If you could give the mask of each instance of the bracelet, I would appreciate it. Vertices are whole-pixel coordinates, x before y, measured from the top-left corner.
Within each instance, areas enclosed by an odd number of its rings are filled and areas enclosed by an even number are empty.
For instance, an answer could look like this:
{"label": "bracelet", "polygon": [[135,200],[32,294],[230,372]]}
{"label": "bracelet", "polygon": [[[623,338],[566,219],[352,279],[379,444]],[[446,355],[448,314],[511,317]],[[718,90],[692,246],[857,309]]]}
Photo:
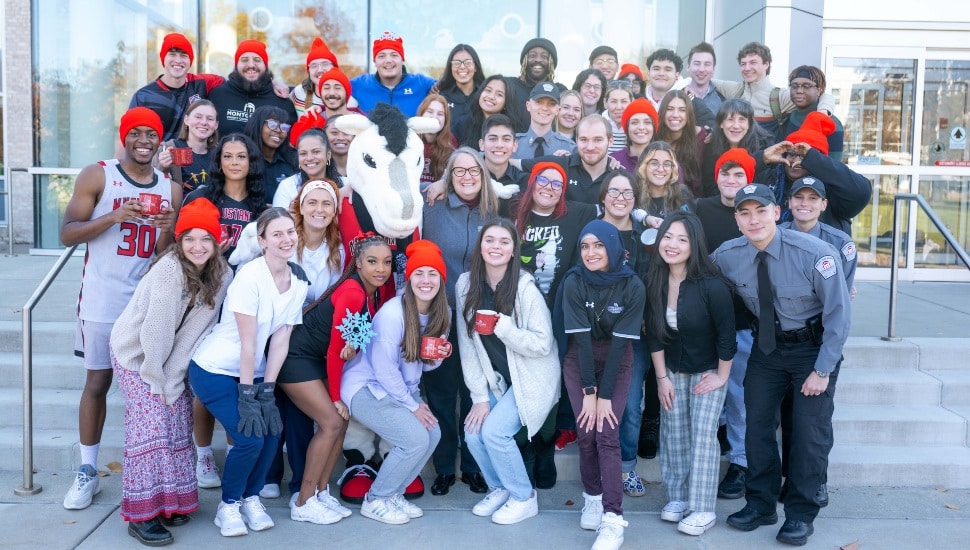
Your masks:
{"label": "bracelet", "polygon": [[660,377],[656,377],[657,380],[664,379],[664,378],[668,378],[668,375],[665,374],[664,376]]}

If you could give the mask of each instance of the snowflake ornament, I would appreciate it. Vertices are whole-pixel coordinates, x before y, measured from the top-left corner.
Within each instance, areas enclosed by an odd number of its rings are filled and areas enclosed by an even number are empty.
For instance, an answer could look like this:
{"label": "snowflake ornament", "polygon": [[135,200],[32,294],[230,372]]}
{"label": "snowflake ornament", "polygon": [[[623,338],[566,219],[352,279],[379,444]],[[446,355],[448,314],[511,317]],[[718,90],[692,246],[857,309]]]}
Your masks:
{"label": "snowflake ornament", "polygon": [[353,313],[347,308],[346,314],[341,324],[337,327],[345,341],[352,346],[356,350],[363,351],[366,346],[376,334],[371,328],[372,324],[371,318],[368,312],[358,313]]}

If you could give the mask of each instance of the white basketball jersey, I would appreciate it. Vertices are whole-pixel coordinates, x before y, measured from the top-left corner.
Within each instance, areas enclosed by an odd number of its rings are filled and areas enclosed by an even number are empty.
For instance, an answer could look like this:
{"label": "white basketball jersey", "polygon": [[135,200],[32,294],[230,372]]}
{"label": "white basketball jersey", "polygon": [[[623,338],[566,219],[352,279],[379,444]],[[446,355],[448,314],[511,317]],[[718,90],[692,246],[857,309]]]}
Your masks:
{"label": "white basketball jersey", "polygon": [[[125,222],[114,225],[87,243],[78,308],[78,315],[81,320],[105,323],[114,323],[130,300],[139,281],[146,272],[154,256],[156,241],[161,231],[147,223]],[[113,159],[99,162],[105,173],[104,190],[91,215],[92,220],[119,208],[128,200],[139,200],[139,193],[148,192],[160,195],[171,205],[171,183],[168,176],[155,169],[155,184],[144,185],[133,182],[120,169],[119,160]],[[182,289],[172,289],[174,293]]]}

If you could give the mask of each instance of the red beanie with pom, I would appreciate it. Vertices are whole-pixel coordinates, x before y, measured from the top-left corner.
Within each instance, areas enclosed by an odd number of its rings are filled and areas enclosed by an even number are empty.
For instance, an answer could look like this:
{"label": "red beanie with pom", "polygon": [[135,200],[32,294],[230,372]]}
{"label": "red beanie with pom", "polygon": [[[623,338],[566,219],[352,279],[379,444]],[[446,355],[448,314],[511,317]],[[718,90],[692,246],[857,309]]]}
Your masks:
{"label": "red beanie with pom", "polygon": [[327,119],[320,115],[315,110],[305,111],[292,126],[289,135],[289,141],[294,148],[298,146],[299,137],[307,130],[313,128],[324,129]]}
{"label": "red beanie with pom", "polygon": [[306,64],[308,69],[312,61],[320,59],[325,59],[330,61],[335,68],[340,66],[335,55],[321,37],[316,37],[313,41],[309,52],[306,59]]}
{"label": "red beanie with pom", "polygon": [[824,155],[828,155],[829,149],[827,137],[836,131],[836,127],[835,122],[829,116],[821,112],[815,111],[808,114],[805,119],[800,128],[787,136],[786,140],[794,144],[801,143],[806,143]]}

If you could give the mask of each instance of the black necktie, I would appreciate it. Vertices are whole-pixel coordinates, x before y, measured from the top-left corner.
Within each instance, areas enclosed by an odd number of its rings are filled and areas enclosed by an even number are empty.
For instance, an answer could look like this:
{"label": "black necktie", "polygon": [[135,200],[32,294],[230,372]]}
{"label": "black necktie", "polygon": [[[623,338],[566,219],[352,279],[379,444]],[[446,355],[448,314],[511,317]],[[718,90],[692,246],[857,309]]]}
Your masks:
{"label": "black necktie", "polygon": [[757,253],[758,267],[757,265],[758,299],[760,312],[759,321],[758,346],[766,356],[776,349],[775,319],[776,319],[772,296],[772,287],[766,262],[768,255],[764,250]]}
{"label": "black necktie", "polygon": [[535,157],[541,157],[545,155],[544,146],[545,141],[543,137],[540,136],[535,138],[533,143],[535,144]]}

